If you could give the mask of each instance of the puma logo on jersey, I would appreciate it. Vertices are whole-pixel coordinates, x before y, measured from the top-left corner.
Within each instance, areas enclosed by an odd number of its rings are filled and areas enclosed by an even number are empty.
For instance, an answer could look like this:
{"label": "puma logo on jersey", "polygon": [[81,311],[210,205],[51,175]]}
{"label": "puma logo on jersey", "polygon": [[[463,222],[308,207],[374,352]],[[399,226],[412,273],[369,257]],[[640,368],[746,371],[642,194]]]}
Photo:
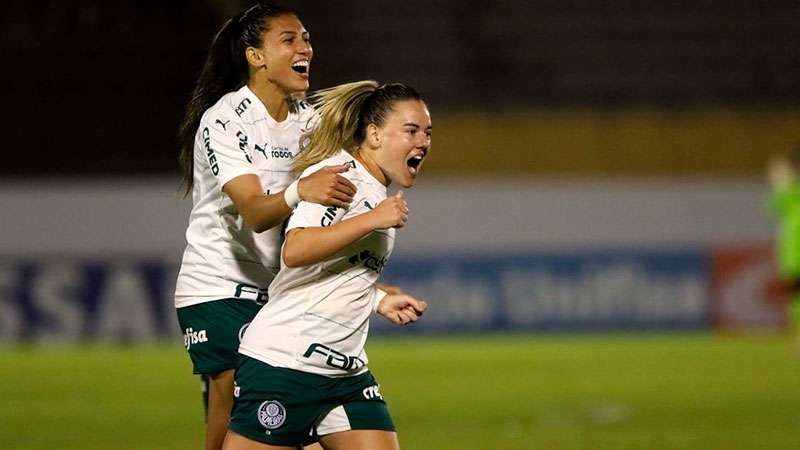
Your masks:
{"label": "puma logo on jersey", "polygon": [[264,158],[267,158],[267,154],[266,151],[268,144],[266,142],[263,148],[257,144],[254,145],[256,151],[261,152],[264,156]]}
{"label": "puma logo on jersey", "polygon": [[356,264],[360,262],[362,263],[362,265],[380,274],[383,270],[386,262],[386,258],[384,257],[379,258],[370,251],[368,250],[364,250],[352,256],[347,260],[352,264]]}
{"label": "puma logo on jersey", "polygon": [[349,371],[358,369],[365,366],[366,364],[363,360],[355,356],[348,356],[325,345],[318,343],[312,343],[302,357],[308,358],[314,354],[318,354],[326,358],[326,364],[332,367]]}
{"label": "puma logo on jersey", "polygon": [[247,109],[248,105],[252,103],[250,99],[248,98],[244,98],[235,109],[237,116],[241,117],[241,116]]}
{"label": "puma logo on jersey", "polygon": [[188,351],[192,345],[201,343],[208,342],[207,331],[203,330],[195,331],[191,327],[185,329],[184,334],[184,345]]}
{"label": "puma logo on jersey", "polygon": [[226,127],[230,120],[224,122],[219,119],[217,119],[216,118],[215,123],[219,123],[222,127],[224,131],[226,131]]}

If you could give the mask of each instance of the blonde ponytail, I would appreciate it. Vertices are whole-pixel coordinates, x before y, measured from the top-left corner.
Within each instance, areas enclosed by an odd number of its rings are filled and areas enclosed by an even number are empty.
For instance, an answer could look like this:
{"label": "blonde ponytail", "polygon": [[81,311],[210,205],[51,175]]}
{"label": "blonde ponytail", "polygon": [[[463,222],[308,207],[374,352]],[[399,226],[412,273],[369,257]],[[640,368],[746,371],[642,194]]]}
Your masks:
{"label": "blonde ponytail", "polygon": [[318,125],[302,140],[311,142],[305,147],[293,163],[293,171],[301,172],[310,166],[337,154],[342,149],[352,153],[361,142],[356,142],[356,130],[359,124],[359,115],[365,101],[379,86],[377,82],[369,80],[344,84],[316,92],[310,99],[315,106],[319,115]]}

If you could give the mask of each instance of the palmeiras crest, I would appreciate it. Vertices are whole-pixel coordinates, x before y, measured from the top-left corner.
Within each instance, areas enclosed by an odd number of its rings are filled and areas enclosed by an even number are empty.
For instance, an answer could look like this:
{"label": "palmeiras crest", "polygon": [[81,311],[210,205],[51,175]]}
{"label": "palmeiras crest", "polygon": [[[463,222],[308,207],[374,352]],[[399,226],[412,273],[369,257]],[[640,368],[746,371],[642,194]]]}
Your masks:
{"label": "palmeiras crest", "polygon": [[280,427],[285,422],[286,416],[286,411],[283,405],[279,401],[271,400],[262,403],[259,407],[257,413],[260,424],[269,430],[272,430]]}

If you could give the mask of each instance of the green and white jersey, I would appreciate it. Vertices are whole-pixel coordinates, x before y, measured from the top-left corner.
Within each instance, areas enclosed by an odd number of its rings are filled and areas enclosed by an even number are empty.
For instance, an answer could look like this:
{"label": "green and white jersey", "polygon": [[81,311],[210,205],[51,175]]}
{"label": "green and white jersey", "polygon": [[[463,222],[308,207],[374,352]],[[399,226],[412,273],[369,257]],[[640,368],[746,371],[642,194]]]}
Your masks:
{"label": "green and white jersey", "polygon": [[[353,376],[367,371],[367,356],[364,349],[369,327],[369,318],[378,297],[375,285],[391,253],[395,238],[395,228],[374,231],[321,262],[304,267],[290,268],[283,265],[269,289],[269,301],[259,312],[246,331],[238,352],[277,367],[283,367],[332,377]],[[343,175],[357,187],[357,193],[348,210],[303,202],[299,204],[289,221],[287,229],[330,226],[371,210],[387,197],[387,189],[350,155],[343,151],[338,155],[323,161],[307,169],[303,176],[325,166],[347,163],[353,167]]]}
{"label": "green and white jersey", "polygon": [[279,268],[280,244],[280,226],[258,234],[248,227],[231,200],[222,190],[227,182],[241,175],[252,174],[258,175],[265,193],[275,193],[283,190],[297,178],[290,172],[292,161],[299,153],[299,141],[316,117],[313,108],[302,102],[280,124],[271,117],[263,104],[248,87],[244,86],[237,91],[228,93],[204,113],[195,138],[194,151],[194,183],[192,192],[193,206],[186,235],[187,243],[176,285],[175,307],[183,307],[223,298],[236,297],[265,301],[268,287]]}

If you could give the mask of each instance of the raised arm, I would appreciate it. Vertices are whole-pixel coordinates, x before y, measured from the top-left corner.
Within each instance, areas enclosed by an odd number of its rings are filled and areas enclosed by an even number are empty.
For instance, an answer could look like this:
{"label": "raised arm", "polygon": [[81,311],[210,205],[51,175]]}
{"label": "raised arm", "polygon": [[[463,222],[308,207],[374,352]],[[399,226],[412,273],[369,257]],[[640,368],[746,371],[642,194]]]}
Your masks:
{"label": "raised arm", "polygon": [[394,196],[387,198],[371,211],[326,227],[294,228],[287,233],[283,251],[283,260],[287,267],[298,267],[317,263],[333,255],[340,250],[375,230],[396,227],[402,227],[408,220],[408,207],[401,190]]}
{"label": "raised arm", "polygon": [[355,186],[348,180],[339,174],[348,170],[349,165],[342,165],[325,167],[297,181],[297,185],[288,187],[287,191],[295,191],[286,196],[286,191],[270,194],[264,194],[259,178],[253,174],[245,174],[231,180],[224,185],[223,190],[231,199],[247,225],[258,233],[265,231],[281,224],[291,212],[297,201],[303,200],[328,206],[347,207],[352,200],[356,192]]}

